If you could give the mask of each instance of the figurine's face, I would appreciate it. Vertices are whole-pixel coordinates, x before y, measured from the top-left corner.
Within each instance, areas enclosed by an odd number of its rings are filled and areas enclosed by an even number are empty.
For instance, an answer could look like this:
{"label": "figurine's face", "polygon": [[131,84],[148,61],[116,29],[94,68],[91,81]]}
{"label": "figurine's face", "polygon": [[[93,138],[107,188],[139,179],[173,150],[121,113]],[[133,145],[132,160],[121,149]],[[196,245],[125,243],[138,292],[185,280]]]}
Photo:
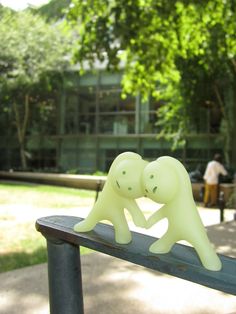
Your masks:
{"label": "figurine's face", "polygon": [[145,191],[145,195],[154,201],[158,203],[164,204],[170,202],[175,196],[178,191],[178,186],[179,184],[177,175],[174,169],[163,163],[164,162],[152,161],[145,167],[142,178]]}
{"label": "figurine's face", "polygon": [[135,199],[143,196],[144,194],[141,178],[143,170],[147,162],[146,162],[140,158],[131,158],[133,159],[128,159],[120,161],[109,175],[113,187],[117,193],[124,197]]}

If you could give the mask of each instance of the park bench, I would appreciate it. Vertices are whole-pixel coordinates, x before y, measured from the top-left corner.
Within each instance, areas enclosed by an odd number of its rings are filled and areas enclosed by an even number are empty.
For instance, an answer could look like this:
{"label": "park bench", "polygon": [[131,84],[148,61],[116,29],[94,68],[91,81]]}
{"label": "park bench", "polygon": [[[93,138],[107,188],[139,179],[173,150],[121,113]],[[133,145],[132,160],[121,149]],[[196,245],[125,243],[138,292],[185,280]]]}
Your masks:
{"label": "park bench", "polygon": [[236,259],[223,255],[219,255],[223,266],[221,271],[217,272],[206,270],[201,264],[195,251],[192,247],[176,243],[169,254],[153,254],[148,251],[149,246],[157,239],[148,235],[142,234],[132,231],[132,242],[127,245],[117,244],[114,239],[114,228],[108,224],[99,223],[92,231],[85,233],[74,233],[73,226],[83,219],[70,216],[49,216],[37,220],[36,224],[36,228],[47,239],[48,259],[49,293],[50,309],[51,314],[83,314],[83,294],[81,274],[80,252],[79,247],[83,246],[99,252],[131,262],[145,267],[154,270],[184,279],[230,294],[236,295]]}
{"label": "park bench", "polygon": [[95,197],[95,202],[99,193],[102,189],[104,185],[106,180],[106,176],[84,175],[63,174],[49,173],[41,173],[25,172],[11,171],[13,172],[7,171],[0,171],[0,179],[9,180],[37,183],[43,184],[47,184],[57,186],[69,187],[94,191],[96,192]]}

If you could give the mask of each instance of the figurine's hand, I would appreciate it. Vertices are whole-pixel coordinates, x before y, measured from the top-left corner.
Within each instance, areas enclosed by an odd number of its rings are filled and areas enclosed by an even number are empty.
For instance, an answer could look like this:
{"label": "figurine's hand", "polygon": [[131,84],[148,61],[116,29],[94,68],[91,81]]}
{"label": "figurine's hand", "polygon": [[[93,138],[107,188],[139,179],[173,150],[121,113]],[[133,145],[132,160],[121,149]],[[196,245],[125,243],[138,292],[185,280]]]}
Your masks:
{"label": "figurine's hand", "polygon": [[133,218],[135,225],[138,227],[146,228],[146,220],[144,216],[145,215],[140,214],[142,215],[135,215]]}
{"label": "figurine's hand", "polygon": [[151,216],[148,220],[147,218],[146,225],[146,229],[148,229],[152,227],[156,222],[156,220],[154,216]]}
{"label": "figurine's hand", "polygon": [[165,212],[165,206],[164,206],[158,210],[154,213],[147,219],[146,226],[147,229],[150,228],[156,223],[166,217]]}

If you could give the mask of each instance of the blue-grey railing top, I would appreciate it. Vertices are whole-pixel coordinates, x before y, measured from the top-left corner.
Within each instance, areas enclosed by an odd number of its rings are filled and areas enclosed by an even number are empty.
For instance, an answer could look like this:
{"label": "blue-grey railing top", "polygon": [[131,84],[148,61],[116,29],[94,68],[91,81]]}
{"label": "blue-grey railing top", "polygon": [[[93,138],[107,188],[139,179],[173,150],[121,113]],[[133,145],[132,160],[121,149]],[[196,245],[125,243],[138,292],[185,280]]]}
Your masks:
{"label": "blue-grey railing top", "polygon": [[223,266],[221,271],[216,272],[207,270],[202,266],[194,249],[188,246],[176,243],[170,253],[164,254],[153,254],[149,252],[148,248],[156,239],[150,236],[132,231],[132,243],[124,245],[117,244],[114,239],[114,230],[112,226],[100,223],[96,226],[94,230],[86,233],[74,233],[73,226],[81,220],[81,218],[68,216],[51,216],[38,219],[36,223],[36,228],[47,238],[52,238],[78,246],[82,246],[143,266],[161,272],[171,275],[197,283],[217,290],[236,295],[236,259],[223,255],[219,255]]}

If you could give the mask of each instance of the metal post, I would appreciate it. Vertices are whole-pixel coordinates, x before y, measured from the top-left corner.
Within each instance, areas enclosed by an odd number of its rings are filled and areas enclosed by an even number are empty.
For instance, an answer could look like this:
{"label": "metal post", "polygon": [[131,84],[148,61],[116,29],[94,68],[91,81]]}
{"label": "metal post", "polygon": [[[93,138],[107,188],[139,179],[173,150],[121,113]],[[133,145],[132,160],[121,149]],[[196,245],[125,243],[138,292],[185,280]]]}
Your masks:
{"label": "metal post", "polygon": [[200,201],[203,202],[204,200],[205,187],[203,185],[200,189],[199,194]]}
{"label": "metal post", "polygon": [[50,313],[53,314],[84,314],[83,305],[83,297],[82,284],[81,271],[80,252],[79,247],[54,239],[47,239],[48,259],[48,267],[49,289]]}
{"label": "metal post", "polygon": [[220,191],[218,202],[219,203],[220,215],[220,222],[224,222],[224,213],[225,205],[224,196],[224,192],[222,191]]}
{"label": "metal post", "polygon": [[102,186],[102,181],[100,180],[97,181],[96,189],[95,202],[97,201],[99,194],[100,190],[101,192],[102,187],[101,184]]}

